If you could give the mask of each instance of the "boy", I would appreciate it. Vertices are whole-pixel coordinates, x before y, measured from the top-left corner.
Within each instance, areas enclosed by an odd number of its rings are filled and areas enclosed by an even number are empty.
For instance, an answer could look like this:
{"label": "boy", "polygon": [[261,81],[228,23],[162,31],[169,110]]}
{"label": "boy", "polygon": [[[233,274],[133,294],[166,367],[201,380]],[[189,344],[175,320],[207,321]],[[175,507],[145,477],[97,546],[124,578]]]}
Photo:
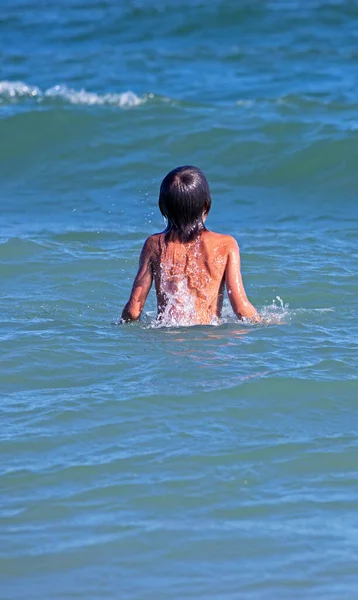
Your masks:
{"label": "boy", "polygon": [[246,317],[256,322],[260,320],[260,316],[247,298],[241,276],[239,247],[233,237],[212,232],[206,229],[204,224],[211,206],[211,200],[209,186],[204,174],[198,168],[191,166],[181,166],[168,173],[161,184],[159,200],[159,207],[168,224],[163,232],[150,236],[145,242],[140,256],[138,272],[135,279],[129,300],[122,311],[122,322],[128,322],[139,319],[154,278],[156,291],[158,312],[158,320],[164,324],[194,325],[199,324],[206,325],[216,323],[221,314],[225,284],[233,311],[239,319]]}

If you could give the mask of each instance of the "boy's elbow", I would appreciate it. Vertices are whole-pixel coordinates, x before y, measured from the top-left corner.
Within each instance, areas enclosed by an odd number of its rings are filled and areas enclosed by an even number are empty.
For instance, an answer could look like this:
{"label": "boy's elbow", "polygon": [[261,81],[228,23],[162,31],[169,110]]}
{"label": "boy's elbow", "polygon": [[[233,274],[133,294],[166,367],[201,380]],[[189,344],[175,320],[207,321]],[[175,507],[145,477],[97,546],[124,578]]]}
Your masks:
{"label": "boy's elbow", "polygon": [[254,306],[250,304],[249,308],[243,313],[242,312],[241,318],[244,317],[249,318],[252,322],[256,323],[261,321],[261,317],[259,313],[257,311]]}
{"label": "boy's elbow", "polygon": [[249,303],[245,303],[245,305],[244,306],[240,306],[240,309],[234,309],[234,311],[238,319],[241,320],[244,318],[249,319],[254,322],[258,322],[262,319],[261,318],[254,306]]}
{"label": "boy's elbow", "polygon": [[128,323],[130,322],[139,320],[141,314],[141,310],[139,310],[139,308],[132,307],[128,305],[126,305],[122,311],[121,320],[122,323]]}

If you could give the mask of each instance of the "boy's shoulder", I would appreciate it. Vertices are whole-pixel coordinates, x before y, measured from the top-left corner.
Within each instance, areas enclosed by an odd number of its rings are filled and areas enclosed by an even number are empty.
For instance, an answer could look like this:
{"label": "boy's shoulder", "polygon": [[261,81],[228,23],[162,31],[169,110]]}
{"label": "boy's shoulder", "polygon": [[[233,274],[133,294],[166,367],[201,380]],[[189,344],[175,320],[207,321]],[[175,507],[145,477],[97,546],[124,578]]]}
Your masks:
{"label": "boy's shoulder", "polygon": [[237,243],[236,239],[232,236],[227,234],[223,234],[207,230],[207,233],[211,243],[217,243],[221,245],[222,246],[224,246],[229,250],[237,247]]}
{"label": "boy's shoulder", "polygon": [[150,235],[145,241],[143,247],[143,251],[147,254],[155,252],[158,248],[160,241],[164,234],[162,233],[157,233]]}
{"label": "boy's shoulder", "polygon": [[145,240],[144,245],[152,246],[158,243],[160,238],[163,234],[161,233],[156,233],[151,235]]}

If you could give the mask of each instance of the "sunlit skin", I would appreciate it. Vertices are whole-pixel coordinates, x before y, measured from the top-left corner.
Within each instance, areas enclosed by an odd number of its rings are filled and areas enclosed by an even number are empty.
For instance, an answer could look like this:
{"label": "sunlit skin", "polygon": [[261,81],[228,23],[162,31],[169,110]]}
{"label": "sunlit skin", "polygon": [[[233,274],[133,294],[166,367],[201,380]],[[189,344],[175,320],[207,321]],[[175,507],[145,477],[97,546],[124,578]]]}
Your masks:
{"label": "sunlit skin", "polygon": [[[248,318],[256,322],[260,320],[260,316],[247,297],[241,276],[239,247],[235,239],[231,236],[215,233],[204,228],[193,242],[182,243],[178,240],[165,242],[165,232],[150,236],[144,244],[139,261],[139,268],[135,278],[130,297],[122,313],[122,321],[127,322],[138,320],[143,310],[149,292],[154,281],[155,285],[159,320],[168,308],[172,319],[180,319],[188,308],[188,292],[190,304],[194,309],[192,324],[208,325],[220,318],[222,308],[225,286],[233,311],[239,319]],[[185,286],[186,296],[179,292]]]}

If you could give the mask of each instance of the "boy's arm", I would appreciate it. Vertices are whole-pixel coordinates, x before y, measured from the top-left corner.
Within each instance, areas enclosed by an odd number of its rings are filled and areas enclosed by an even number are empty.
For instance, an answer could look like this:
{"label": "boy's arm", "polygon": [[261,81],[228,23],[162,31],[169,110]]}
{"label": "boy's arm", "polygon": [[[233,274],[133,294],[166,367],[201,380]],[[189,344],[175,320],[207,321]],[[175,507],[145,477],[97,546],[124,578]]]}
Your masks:
{"label": "boy's arm", "polygon": [[256,322],[261,320],[260,316],[257,311],[247,298],[242,279],[240,265],[240,254],[238,245],[235,239],[231,237],[229,245],[226,269],[225,274],[225,282],[230,302],[233,310],[239,319],[246,317],[251,319]]}
{"label": "boy's arm", "polygon": [[121,321],[126,322],[134,321],[139,319],[152,284],[153,277],[152,264],[152,254],[150,248],[150,238],[148,238],[144,244],[140,255],[138,271],[134,281],[130,297],[122,312]]}

